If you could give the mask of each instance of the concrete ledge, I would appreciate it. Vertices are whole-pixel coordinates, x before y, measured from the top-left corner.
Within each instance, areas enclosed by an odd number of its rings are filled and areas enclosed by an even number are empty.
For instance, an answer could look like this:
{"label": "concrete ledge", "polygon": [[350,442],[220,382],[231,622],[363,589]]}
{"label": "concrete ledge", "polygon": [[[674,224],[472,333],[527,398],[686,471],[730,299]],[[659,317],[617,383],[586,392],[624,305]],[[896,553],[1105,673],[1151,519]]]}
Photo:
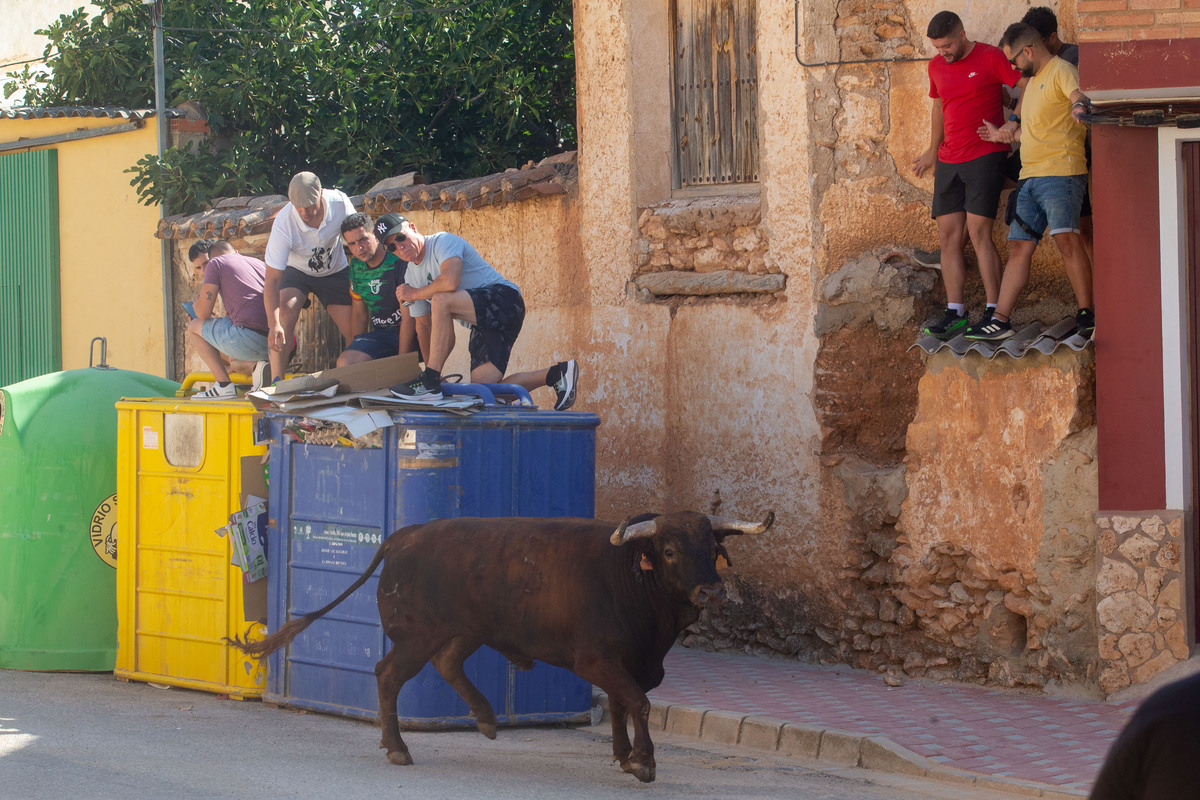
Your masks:
{"label": "concrete ledge", "polygon": [[786,289],[786,276],[779,274],[756,274],[727,270],[713,272],[671,271],[648,273],[636,277],[633,283],[638,290],[643,290],[654,296],[687,295],[713,295],[739,293],[775,293]]}
{"label": "concrete ledge", "polygon": [[822,730],[789,723],[783,726],[780,733],[780,743],[778,752],[783,755],[794,758],[817,759],[819,750]]}
{"label": "concrete ledge", "polygon": [[660,706],[652,705],[648,719],[648,726],[651,730],[662,731],[666,730],[668,711],[669,706]]}
{"label": "concrete ledge", "polygon": [[745,716],[727,712],[709,711],[703,715],[701,726],[700,738],[705,741],[722,744],[733,745],[738,743],[741,726]]}
{"label": "concrete ledge", "polygon": [[896,774],[924,776],[930,771],[931,761],[901,746],[882,736],[862,737],[860,744],[860,766],[867,769],[873,769]]}
{"label": "concrete ledge", "polygon": [[667,713],[665,731],[669,733],[682,735],[697,739],[701,738],[702,721],[706,712],[704,710],[683,706],[673,705],[668,708]]}
{"label": "concrete ledge", "polygon": [[863,737],[856,733],[830,729],[822,732],[820,738],[820,744],[817,757],[819,761],[827,761],[839,764],[855,766],[860,766],[860,744]]}
{"label": "concrete ledge", "polygon": [[780,749],[781,733],[786,722],[771,718],[745,717],[742,722],[737,743],[742,747],[769,752],[775,752]]}

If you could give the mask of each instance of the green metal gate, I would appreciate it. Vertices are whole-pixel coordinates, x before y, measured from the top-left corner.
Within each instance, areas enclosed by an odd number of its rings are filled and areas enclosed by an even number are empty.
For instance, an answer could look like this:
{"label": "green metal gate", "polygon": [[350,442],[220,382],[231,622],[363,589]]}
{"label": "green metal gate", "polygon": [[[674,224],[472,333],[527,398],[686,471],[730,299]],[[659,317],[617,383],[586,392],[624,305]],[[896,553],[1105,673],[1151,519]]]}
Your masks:
{"label": "green metal gate", "polygon": [[50,150],[0,155],[0,387],[62,369],[61,341],[57,151]]}

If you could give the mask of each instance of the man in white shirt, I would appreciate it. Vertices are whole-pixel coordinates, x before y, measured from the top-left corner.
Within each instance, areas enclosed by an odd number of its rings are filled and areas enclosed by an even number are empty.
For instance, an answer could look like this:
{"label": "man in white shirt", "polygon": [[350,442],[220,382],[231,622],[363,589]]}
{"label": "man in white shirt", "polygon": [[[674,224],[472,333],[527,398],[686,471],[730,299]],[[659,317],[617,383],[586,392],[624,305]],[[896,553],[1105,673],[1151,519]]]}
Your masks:
{"label": "man in white shirt", "polygon": [[356,211],[348,197],[339,190],[322,188],[319,178],[311,172],[300,172],[291,179],[288,194],[290,201],[275,218],[265,251],[266,277],[263,297],[269,328],[268,342],[270,347],[271,374],[277,378],[285,374],[288,360],[295,347],[295,327],[301,311],[308,304],[310,293],[318,297],[348,344],[353,338],[347,261],[340,237],[341,222]]}

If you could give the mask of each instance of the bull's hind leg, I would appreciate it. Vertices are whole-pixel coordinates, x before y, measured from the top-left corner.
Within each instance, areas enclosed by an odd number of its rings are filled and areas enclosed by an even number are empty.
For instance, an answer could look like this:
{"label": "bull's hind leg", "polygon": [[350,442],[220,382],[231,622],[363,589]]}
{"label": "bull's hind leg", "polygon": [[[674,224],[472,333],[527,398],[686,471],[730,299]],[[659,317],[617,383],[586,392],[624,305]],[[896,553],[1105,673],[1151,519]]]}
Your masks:
{"label": "bull's hind leg", "polygon": [[394,645],[375,667],[379,700],[379,708],[382,733],[381,748],[386,749],[388,761],[398,765],[409,765],[413,763],[410,753],[400,734],[397,709],[398,695],[404,683],[416,675],[429,659],[432,653],[424,650],[413,652],[411,648]]}
{"label": "bull's hind leg", "polygon": [[463,669],[464,661],[479,648],[480,643],[460,637],[452,640],[432,657],[432,663],[444,679],[466,702],[476,720],[478,730],[489,739],[496,739],[497,723],[493,708],[488,700],[467,677]]}

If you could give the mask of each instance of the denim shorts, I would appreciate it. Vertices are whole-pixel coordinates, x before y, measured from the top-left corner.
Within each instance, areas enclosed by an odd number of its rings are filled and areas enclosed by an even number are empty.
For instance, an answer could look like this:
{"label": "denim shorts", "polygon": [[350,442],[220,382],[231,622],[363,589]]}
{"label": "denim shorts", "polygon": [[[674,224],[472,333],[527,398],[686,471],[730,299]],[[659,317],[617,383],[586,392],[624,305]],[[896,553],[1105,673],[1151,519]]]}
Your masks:
{"label": "denim shorts", "polygon": [[399,328],[383,328],[356,335],[351,343],[346,349],[366,353],[372,360],[398,355],[399,351]]}
{"label": "denim shorts", "polygon": [[264,361],[269,359],[267,335],[248,328],[237,326],[227,317],[211,317],[203,321],[200,334],[204,340],[231,359],[245,361]]}
{"label": "denim shorts", "polygon": [[1087,191],[1088,174],[1071,176],[1032,177],[1026,180],[1017,199],[1016,213],[1035,233],[1029,233],[1016,221],[1010,226],[1008,240],[1038,241],[1049,226],[1050,235],[1080,231],[1080,212],[1083,199]]}

